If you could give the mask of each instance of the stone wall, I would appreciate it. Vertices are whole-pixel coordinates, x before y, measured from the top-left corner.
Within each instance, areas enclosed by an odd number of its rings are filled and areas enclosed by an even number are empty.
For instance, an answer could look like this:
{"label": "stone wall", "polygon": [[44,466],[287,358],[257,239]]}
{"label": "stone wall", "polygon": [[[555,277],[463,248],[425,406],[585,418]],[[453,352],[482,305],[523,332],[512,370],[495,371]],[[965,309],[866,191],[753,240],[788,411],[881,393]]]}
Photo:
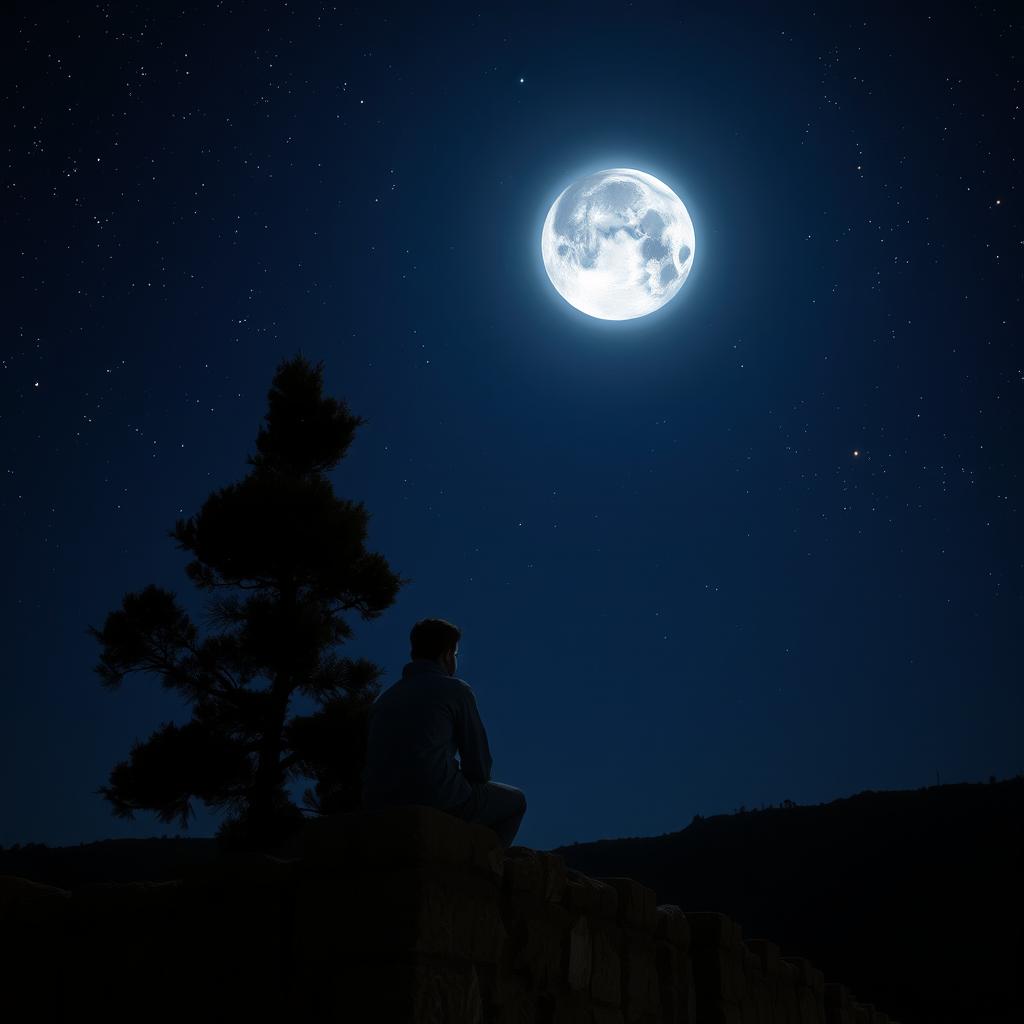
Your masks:
{"label": "stone wall", "polygon": [[503,852],[492,831],[426,807],[402,807],[311,821],[288,857],[239,856],[184,871],[175,881],[89,884],[68,891],[0,875],[0,1015],[9,1020],[76,1020],[83,1014],[169,1017],[204,1009],[314,1021],[463,1024],[891,1024],[887,1016],[859,1002],[803,959],[784,957],[769,940],[742,941],[739,926],[724,915],[656,905],[655,892],[628,878],[591,878],[566,867],[560,856],[515,846]]}

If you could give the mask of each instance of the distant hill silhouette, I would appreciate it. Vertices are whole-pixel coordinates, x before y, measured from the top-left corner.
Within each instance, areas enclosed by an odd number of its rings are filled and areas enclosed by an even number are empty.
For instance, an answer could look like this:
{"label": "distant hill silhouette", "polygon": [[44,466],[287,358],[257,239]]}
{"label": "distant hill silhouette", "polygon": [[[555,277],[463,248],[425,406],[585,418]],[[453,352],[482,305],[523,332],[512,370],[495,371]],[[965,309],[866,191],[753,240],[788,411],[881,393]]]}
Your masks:
{"label": "distant hill silhouette", "polygon": [[[909,791],[869,791],[821,805],[781,807],[696,819],[685,829],[657,837],[604,840],[555,848],[569,866],[592,876],[627,876],[655,889],[659,903],[675,903],[685,911],[720,911],[742,924],[744,939],[765,938],[781,945],[783,955],[806,957],[830,979],[849,986],[858,1000],[882,1007],[903,1024],[968,1020],[976,1023],[1018,1020],[1017,979],[1024,949],[1024,776],[998,782],[944,785]],[[117,839],[53,849],[37,843],[0,851],[0,872],[66,888],[97,881],[165,880],[175,877],[180,865],[210,861],[218,855],[214,838]]]}
{"label": "distant hill silhouette", "polygon": [[696,820],[682,831],[651,838],[606,840],[555,848],[566,864],[591,876],[629,876],[655,889],[659,902],[677,904],[685,911],[719,911],[741,923],[744,939],[765,938],[781,944],[783,956],[805,956],[830,979],[847,984],[859,1000],[879,1006],[902,1023],[955,1021],[989,1022],[1022,1020],[1017,986],[1024,952],[1024,775],[1000,782],[935,786],[913,791],[869,791],[821,805],[757,810]]}

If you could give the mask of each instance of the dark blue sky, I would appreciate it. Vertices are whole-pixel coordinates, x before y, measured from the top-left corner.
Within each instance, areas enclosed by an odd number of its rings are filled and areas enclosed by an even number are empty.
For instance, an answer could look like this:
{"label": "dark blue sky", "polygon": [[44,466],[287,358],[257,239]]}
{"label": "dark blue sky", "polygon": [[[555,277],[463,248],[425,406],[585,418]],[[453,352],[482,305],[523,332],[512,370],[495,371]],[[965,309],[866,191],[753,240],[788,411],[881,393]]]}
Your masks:
{"label": "dark blue sky", "polygon": [[[331,478],[338,496],[367,503],[371,547],[412,582],[378,621],[361,623],[343,653],[372,658],[397,680],[417,618],[443,616],[464,629],[458,675],[473,686],[494,754],[494,779],[523,788],[530,804],[516,842],[542,849],[573,841],[677,831],[693,818],[774,802],[822,802],[858,792],[1008,776],[1022,770],[1020,479],[1021,275],[1019,27],[1004,8],[886,17],[795,6],[765,14],[745,6],[583,4],[411,9],[314,5],[23,5],[4,18],[4,313],[0,365],[0,512],[5,548],[1,844],[176,834],[148,811],[125,823],[95,791],[136,741],[191,712],[153,676],[130,674],[119,693],[103,689],[93,669],[101,649],[85,631],[150,582],[172,589],[201,626],[204,605],[167,530],[246,472],[276,365],[298,352],[324,364],[325,391],[368,420]],[[549,284],[540,261],[539,231],[550,203],[578,176],[616,165],[648,171],[685,202],[696,227],[695,267],[678,295],[654,315],[600,322],[570,307]],[[210,835],[221,820],[198,803],[189,835]]]}

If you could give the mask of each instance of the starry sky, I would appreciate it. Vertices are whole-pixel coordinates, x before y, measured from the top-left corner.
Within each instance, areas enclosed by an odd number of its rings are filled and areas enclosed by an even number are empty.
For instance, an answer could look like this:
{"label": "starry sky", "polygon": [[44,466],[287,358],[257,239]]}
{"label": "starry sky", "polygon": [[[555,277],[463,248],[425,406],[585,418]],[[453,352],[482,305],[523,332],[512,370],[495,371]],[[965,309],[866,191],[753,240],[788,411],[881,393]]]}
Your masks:
{"label": "starry sky", "polygon": [[[534,847],[679,830],[696,815],[1020,773],[1024,698],[1019,684],[1021,591],[1021,280],[1019,20],[998,5],[886,16],[803,5],[574,4],[537,5],[17,4],[4,16],[3,323],[0,347],[0,516],[5,544],[3,713],[0,717],[0,844],[214,833],[221,817],[200,804],[187,832],[144,811],[123,822],[96,791],[135,741],[192,712],[153,675],[132,674],[112,693],[93,671],[101,648],[86,631],[151,582],[172,590],[202,628],[204,602],[167,530],[247,472],[277,364],[299,352],[324,364],[324,390],[367,420],[331,477],[337,496],[366,502],[370,547],[411,583],[339,652],[381,664],[386,686],[400,676],[415,620],[443,616],[464,629],[457,674],[473,687],[494,755],[493,779],[524,789],[529,808],[515,842]],[[655,314],[627,321],[599,321],[569,306],[545,277],[539,234],[550,203],[577,178],[607,167],[637,167],[664,181],[686,204],[697,232],[694,268],[678,294]]]}

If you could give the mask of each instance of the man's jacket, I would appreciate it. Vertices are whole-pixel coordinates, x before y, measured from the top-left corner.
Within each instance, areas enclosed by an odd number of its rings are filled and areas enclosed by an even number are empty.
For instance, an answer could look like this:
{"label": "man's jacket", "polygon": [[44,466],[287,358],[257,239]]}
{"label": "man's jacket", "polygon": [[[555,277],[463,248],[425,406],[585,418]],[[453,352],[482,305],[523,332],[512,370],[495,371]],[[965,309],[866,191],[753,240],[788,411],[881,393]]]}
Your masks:
{"label": "man's jacket", "polygon": [[[464,803],[473,793],[472,783],[489,782],[492,764],[486,733],[478,712],[475,696],[468,683],[447,673],[436,661],[418,657],[405,665],[401,679],[380,694],[370,708],[367,755],[362,777],[362,798],[364,807],[406,803],[426,805],[448,810]],[[458,751],[462,766],[454,757]]]}

